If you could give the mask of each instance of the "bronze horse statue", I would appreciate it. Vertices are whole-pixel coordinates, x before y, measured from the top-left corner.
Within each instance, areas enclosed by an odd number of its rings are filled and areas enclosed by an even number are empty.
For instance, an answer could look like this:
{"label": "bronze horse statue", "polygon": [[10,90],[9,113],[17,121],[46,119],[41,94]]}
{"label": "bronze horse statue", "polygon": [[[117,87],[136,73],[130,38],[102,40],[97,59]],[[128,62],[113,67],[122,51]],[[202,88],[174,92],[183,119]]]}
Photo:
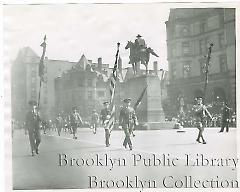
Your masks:
{"label": "bronze horse statue", "polygon": [[137,63],[140,62],[140,63],[145,65],[146,69],[146,74],[148,74],[148,63],[150,58],[150,54],[155,55],[153,56],[159,57],[153,50],[153,49],[149,47],[145,48],[146,47],[140,47],[134,43],[130,41],[129,40],[125,48],[125,49],[129,49],[130,47],[130,53],[129,60],[130,58],[129,64],[132,64],[133,70],[134,75],[136,75],[137,71]]}

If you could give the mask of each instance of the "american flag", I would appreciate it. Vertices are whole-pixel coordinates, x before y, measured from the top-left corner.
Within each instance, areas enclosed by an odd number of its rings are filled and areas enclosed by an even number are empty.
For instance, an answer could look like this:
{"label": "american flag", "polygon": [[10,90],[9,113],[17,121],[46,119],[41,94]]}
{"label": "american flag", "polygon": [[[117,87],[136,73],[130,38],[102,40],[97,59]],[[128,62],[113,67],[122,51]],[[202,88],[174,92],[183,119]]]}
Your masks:
{"label": "american flag", "polygon": [[116,86],[116,82],[118,77],[117,76],[117,68],[119,53],[119,49],[120,43],[117,43],[117,50],[115,62],[112,73],[110,80],[110,103],[111,115],[108,122],[107,123],[107,127],[110,131],[111,132],[113,128],[115,120],[115,106],[113,100],[115,92]]}
{"label": "american flag", "polygon": [[42,55],[40,59],[39,68],[39,76],[42,82],[44,82],[44,76],[45,72],[44,59],[46,51],[46,34],[44,37],[44,42],[39,46],[43,47],[43,51]]}

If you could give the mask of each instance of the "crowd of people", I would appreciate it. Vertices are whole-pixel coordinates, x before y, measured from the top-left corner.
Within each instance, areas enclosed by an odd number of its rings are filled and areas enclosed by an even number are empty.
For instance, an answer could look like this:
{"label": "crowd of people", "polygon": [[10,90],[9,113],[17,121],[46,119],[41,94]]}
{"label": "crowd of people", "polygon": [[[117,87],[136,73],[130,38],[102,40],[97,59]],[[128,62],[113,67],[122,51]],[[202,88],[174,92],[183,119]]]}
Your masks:
{"label": "crowd of people", "polygon": [[[12,132],[15,129],[24,129],[26,134],[28,134],[30,143],[31,151],[33,156],[39,153],[39,146],[41,141],[41,137],[40,130],[42,130],[44,135],[49,131],[56,131],[59,136],[61,136],[62,131],[67,132],[72,135],[73,139],[77,139],[77,129],[80,127],[88,127],[92,129],[93,134],[97,133],[97,127],[103,127],[105,131],[105,143],[106,147],[110,147],[110,137],[112,129],[109,125],[109,121],[111,117],[111,109],[109,105],[110,103],[107,101],[103,103],[103,108],[99,114],[96,110],[92,111],[90,123],[84,122],[78,111],[76,107],[72,107],[72,111],[70,114],[64,115],[59,112],[54,120],[47,120],[40,117],[36,101],[30,101],[29,104],[30,107],[28,112],[26,115],[26,120],[22,122],[14,120],[12,122]],[[226,132],[230,131],[229,130],[229,126],[236,126],[236,113],[230,109],[224,101],[221,109],[218,113],[212,114],[208,111],[208,107],[202,103],[202,98],[200,97],[195,100],[197,101],[195,105],[193,105],[192,110],[187,114],[181,114],[176,118],[172,118],[173,121],[178,122],[175,124],[184,127],[198,127],[199,133],[196,141],[200,143],[207,144],[203,137],[203,132],[205,127],[221,127],[219,132],[223,132],[226,127]],[[123,100],[123,106],[120,111],[118,122],[119,128],[124,131],[125,137],[123,144],[124,148],[129,148],[131,151],[133,148],[131,140],[131,136],[135,136],[133,131],[138,125],[138,120],[135,111],[131,106],[131,98],[127,98]]]}
{"label": "crowd of people", "polygon": [[[176,121],[180,123],[181,125],[182,126],[186,128],[189,127],[194,127],[195,123],[195,117],[193,112],[192,114],[192,110],[189,110],[189,111],[183,114],[179,114],[177,117],[167,118],[165,119],[168,121]],[[222,109],[221,109],[216,112],[211,113],[212,115],[212,119],[208,118],[206,120],[206,127],[221,127],[222,117]],[[232,127],[236,127],[236,112],[230,110],[229,121],[229,126]]]}

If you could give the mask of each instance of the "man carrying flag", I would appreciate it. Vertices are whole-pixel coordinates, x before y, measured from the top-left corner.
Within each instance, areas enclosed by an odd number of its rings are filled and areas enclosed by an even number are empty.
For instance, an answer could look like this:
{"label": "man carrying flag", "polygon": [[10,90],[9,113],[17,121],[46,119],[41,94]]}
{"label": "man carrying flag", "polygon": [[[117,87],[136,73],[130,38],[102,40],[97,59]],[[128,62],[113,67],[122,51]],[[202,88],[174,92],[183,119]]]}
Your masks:
{"label": "man carrying flag", "polygon": [[115,106],[113,100],[115,93],[116,84],[117,80],[117,66],[119,58],[119,51],[120,43],[117,43],[117,52],[115,57],[115,62],[110,80],[110,102],[104,102],[104,108],[101,112],[101,119],[103,123],[105,131],[106,143],[106,147],[109,147],[110,145],[109,140],[111,131],[112,131],[115,121]]}

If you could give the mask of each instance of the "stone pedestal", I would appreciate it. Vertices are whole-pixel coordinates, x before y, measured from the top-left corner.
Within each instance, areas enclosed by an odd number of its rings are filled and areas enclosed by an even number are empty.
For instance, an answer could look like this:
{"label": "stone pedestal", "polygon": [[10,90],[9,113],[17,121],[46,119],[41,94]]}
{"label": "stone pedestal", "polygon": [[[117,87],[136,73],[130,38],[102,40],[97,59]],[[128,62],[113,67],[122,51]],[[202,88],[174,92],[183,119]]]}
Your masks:
{"label": "stone pedestal", "polygon": [[125,89],[124,87],[125,96],[128,97],[132,98],[132,106],[135,106],[134,105],[144,89],[147,85],[147,89],[144,95],[141,103],[139,106],[136,111],[140,125],[138,128],[141,129],[167,129],[172,128],[174,127],[174,123],[169,122],[165,122],[165,117],[162,106],[161,90],[161,86],[160,79],[155,75],[142,75],[129,79],[129,80],[125,82]]}

